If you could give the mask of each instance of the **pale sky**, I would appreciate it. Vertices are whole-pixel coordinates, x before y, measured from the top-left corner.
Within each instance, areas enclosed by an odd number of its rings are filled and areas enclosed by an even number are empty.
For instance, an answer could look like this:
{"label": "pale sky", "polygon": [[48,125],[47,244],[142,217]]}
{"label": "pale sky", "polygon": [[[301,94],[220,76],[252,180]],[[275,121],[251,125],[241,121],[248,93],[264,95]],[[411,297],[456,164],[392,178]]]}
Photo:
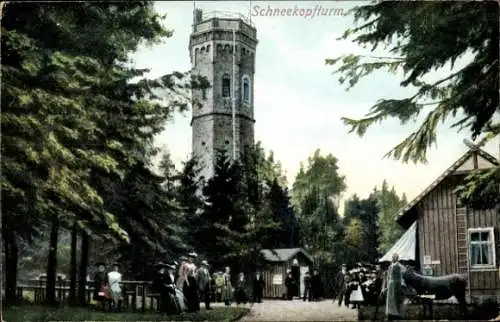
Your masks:
{"label": "pale sky", "polygon": [[[306,160],[318,147],[324,154],[331,153],[339,159],[340,173],[346,176],[347,189],[343,198],[356,194],[364,198],[385,179],[394,186],[399,194],[405,192],[410,200],[417,195],[467,150],[462,140],[470,135],[465,131],[458,134],[445,124],[441,127],[438,137],[438,148],[432,148],[428,156],[428,165],[407,164],[383,158],[384,154],[408,135],[417,125],[401,126],[397,120],[389,120],[370,129],[365,137],[361,138],[349,133],[339,118],[343,116],[356,118],[364,115],[375,102],[382,98],[402,98],[413,94],[414,90],[400,87],[401,76],[380,72],[366,78],[350,91],[338,83],[338,76],[332,74],[333,68],[324,64],[324,59],[352,53],[370,53],[350,42],[336,40],[354,23],[352,15],[317,16],[312,18],[300,17],[300,9],[312,9],[318,4],[332,12],[350,8],[361,3],[360,1],[280,2],[275,1],[229,2],[202,1],[196,3],[196,7],[208,11],[222,11],[250,15],[257,30],[258,41],[256,59],[255,88],[255,140],[261,141],[266,150],[274,150],[275,158],[281,162],[291,185],[302,161]],[[156,2],[157,11],[168,14],[164,25],[174,31],[173,36],[161,44],[148,48],[141,48],[133,57],[138,68],[151,68],[150,76],[155,77],[174,71],[188,71],[190,67],[188,46],[192,25],[193,2]],[[168,149],[178,168],[191,152],[190,111],[183,115],[177,114],[156,141],[157,145]],[[256,16],[257,9],[267,9],[269,5],[273,9],[299,9],[296,16]],[[498,157],[498,142],[492,142],[484,149]],[[436,80],[449,73],[449,68],[425,78]],[[383,49],[375,54],[384,54]]]}

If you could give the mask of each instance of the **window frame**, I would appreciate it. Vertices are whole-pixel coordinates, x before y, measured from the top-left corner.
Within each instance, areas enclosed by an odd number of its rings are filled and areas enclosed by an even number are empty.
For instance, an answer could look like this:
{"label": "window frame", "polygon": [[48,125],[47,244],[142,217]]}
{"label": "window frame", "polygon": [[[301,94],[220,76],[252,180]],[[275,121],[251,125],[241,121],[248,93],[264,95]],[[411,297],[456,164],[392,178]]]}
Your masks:
{"label": "window frame", "polygon": [[[252,98],[252,97],[251,78],[247,75],[243,75],[245,76],[242,76],[241,91],[241,100],[242,102],[247,104],[251,104]],[[248,99],[245,99],[245,82],[247,82],[248,86]]]}
{"label": "window frame", "polygon": [[[222,82],[221,87],[222,93],[221,93],[223,98],[228,99],[229,99],[232,97],[231,92],[231,77],[228,73],[222,75]],[[225,83],[226,79],[228,82],[227,86],[228,90],[228,96],[225,95],[225,91],[224,90],[226,86],[225,87]]]}
{"label": "window frame", "polygon": [[[467,233],[468,259],[469,268],[476,271],[496,269],[496,260],[495,235],[495,231],[494,227],[475,227],[473,228],[468,228]],[[471,246],[474,242],[474,244],[483,244],[487,242],[481,241],[474,241],[476,242],[471,241],[471,233],[483,233],[486,232],[489,234],[490,240],[487,245],[492,248],[492,255],[491,264],[473,264],[471,255]]]}

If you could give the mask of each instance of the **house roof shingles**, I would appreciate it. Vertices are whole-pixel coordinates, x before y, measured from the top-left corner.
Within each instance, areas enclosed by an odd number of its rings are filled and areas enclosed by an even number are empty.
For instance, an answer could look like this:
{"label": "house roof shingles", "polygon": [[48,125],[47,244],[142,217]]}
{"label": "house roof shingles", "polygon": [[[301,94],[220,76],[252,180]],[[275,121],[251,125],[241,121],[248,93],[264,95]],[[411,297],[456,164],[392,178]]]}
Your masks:
{"label": "house roof shingles", "polygon": [[263,255],[265,260],[271,262],[285,262],[289,260],[299,253],[301,253],[309,260],[313,263],[313,259],[311,255],[307,253],[304,249],[300,248],[284,248],[280,249],[265,249],[261,250],[261,254]]}

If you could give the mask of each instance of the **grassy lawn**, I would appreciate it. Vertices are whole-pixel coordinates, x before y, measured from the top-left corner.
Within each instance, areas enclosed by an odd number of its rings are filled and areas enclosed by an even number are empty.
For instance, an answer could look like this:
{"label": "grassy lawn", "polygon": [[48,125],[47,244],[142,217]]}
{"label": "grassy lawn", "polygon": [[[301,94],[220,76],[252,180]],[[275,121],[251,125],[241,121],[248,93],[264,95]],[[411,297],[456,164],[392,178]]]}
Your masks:
{"label": "grassy lawn", "polygon": [[248,313],[249,309],[240,307],[215,307],[210,311],[203,309],[197,313],[186,313],[176,316],[163,316],[149,312],[143,313],[137,313],[127,312],[121,313],[101,312],[85,308],[60,308],[56,309],[41,306],[27,305],[6,309],[3,315],[4,321],[11,322],[28,322],[63,321],[236,321],[240,319]]}

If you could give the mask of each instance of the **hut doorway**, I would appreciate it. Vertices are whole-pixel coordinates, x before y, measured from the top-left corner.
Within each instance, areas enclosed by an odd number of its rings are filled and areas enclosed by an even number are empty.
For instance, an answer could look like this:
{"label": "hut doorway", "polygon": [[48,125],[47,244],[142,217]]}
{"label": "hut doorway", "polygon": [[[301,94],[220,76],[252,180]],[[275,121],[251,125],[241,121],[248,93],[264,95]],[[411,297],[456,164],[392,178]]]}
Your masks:
{"label": "hut doorway", "polygon": [[305,273],[309,271],[309,267],[307,266],[301,266],[300,269],[300,293],[299,295],[302,299],[304,296],[305,287],[304,280]]}

